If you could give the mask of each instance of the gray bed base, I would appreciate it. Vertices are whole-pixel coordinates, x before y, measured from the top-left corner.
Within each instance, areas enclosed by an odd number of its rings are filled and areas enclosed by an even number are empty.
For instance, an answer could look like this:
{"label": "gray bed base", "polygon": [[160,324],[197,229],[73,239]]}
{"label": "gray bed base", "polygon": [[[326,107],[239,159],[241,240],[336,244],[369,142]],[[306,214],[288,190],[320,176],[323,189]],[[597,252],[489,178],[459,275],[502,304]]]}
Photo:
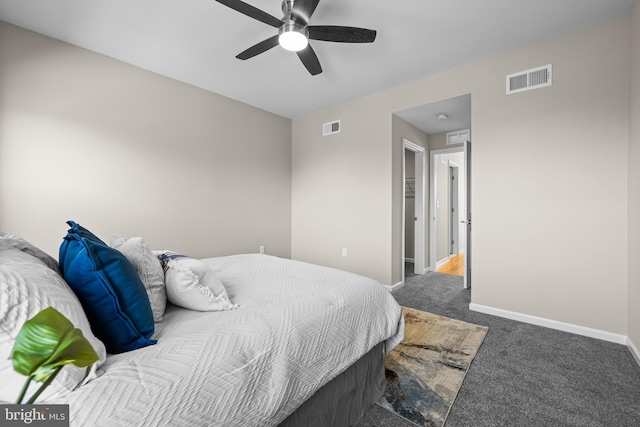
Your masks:
{"label": "gray bed base", "polygon": [[384,342],[379,344],[339,375],[321,388],[278,426],[281,427],[347,427],[357,422],[364,414],[382,395],[386,386],[384,370],[383,354]]}

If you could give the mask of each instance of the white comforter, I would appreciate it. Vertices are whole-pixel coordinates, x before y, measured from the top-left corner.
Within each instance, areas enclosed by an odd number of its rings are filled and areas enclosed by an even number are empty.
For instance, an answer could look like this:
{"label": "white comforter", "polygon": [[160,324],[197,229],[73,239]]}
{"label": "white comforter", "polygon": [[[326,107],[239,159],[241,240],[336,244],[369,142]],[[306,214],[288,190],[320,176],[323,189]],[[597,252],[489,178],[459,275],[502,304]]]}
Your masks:
{"label": "white comforter", "polygon": [[403,339],[404,325],[400,307],[385,288],[373,280],[341,271],[264,255],[238,255],[204,260],[212,266],[226,287],[232,301],[240,306],[238,310],[222,312],[196,312],[170,306],[161,323],[156,324],[156,345],[131,352],[108,357],[101,376],[72,393],[68,399],[72,426],[274,426],[282,421],[319,388],[339,374],[378,343],[386,340],[388,352]]}

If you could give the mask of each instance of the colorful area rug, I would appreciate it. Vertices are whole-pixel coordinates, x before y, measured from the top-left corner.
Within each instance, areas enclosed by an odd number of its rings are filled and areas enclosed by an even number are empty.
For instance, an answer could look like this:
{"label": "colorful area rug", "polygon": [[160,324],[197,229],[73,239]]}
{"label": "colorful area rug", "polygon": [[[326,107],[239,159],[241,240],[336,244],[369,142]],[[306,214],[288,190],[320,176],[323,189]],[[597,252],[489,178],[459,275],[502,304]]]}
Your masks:
{"label": "colorful area rug", "polygon": [[394,413],[419,426],[432,427],[439,427],[443,425],[469,367],[489,328],[409,308],[403,307],[405,319],[405,337],[402,343],[389,354],[385,356],[385,370],[387,382],[385,393],[377,402],[379,406]]}

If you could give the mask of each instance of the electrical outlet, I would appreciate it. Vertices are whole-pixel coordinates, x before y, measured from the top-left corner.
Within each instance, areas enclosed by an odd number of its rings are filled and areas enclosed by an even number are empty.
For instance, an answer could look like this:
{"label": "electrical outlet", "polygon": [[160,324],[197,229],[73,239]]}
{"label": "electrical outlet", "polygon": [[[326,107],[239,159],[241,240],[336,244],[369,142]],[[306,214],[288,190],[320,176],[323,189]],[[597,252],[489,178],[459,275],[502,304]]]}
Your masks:
{"label": "electrical outlet", "polygon": [[260,246],[259,250],[260,252],[260,254],[264,254],[265,252],[265,246]]}
{"label": "electrical outlet", "polygon": [[346,248],[342,248],[342,255],[343,257],[347,257],[347,250]]}

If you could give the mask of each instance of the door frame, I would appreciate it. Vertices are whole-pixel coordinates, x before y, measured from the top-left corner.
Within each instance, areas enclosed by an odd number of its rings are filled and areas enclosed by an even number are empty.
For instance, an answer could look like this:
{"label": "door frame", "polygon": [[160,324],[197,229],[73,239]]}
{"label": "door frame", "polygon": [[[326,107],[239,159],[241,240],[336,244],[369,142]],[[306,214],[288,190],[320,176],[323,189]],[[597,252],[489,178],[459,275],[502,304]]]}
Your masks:
{"label": "door frame", "polygon": [[470,140],[464,142],[463,149],[465,161],[464,167],[465,175],[465,190],[466,194],[465,209],[465,220],[464,220],[466,235],[464,265],[464,275],[463,288],[467,289],[471,287],[472,275],[472,252],[471,248],[472,230],[472,157],[472,144]]}
{"label": "door frame", "polygon": [[[449,169],[449,212],[448,216],[450,219],[448,227],[449,235],[449,245],[450,249],[449,252],[450,256],[460,254],[460,236],[459,190],[460,186],[459,179],[459,172],[460,166],[449,159],[448,163]],[[457,218],[454,222],[452,213],[455,211]],[[456,185],[452,185],[452,180],[455,180]]]}
{"label": "door frame", "polygon": [[[437,195],[436,156],[457,153],[465,153],[465,146],[461,146],[451,148],[432,150],[430,152],[430,184],[429,207],[430,216],[429,227],[429,258],[430,270],[435,272],[437,267],[436,250],[436,226],[437,222],[436,197]],[[469,169],[465,158],[464,169],[466,178]],[[469,187],[465,186],[465,191],[469,199]],[[465,251],[465,261],[469,255],[467,247]],[[465,270],[465,289],[467,281],[467,270]],[[468,212],[471,207],[468,206],[466,208]],[[469,241],[467,238],[467,246]]]}
{"label": "door frame", "polygon": [[405,276],[405,271],[404,267],[405,257],[405,235],[406,223],[405,219],[406,211],[406,170],[405,149],[414,152],[415,156],[415,208],[414,217],[416,218],[414,224],[414,274],[422,274],[426,273],[425,262],[425,175],[426,165],[425,160],[426,148],[425,148],[403,137],[403,188],[402,211],[402,281],[404,284]]}

